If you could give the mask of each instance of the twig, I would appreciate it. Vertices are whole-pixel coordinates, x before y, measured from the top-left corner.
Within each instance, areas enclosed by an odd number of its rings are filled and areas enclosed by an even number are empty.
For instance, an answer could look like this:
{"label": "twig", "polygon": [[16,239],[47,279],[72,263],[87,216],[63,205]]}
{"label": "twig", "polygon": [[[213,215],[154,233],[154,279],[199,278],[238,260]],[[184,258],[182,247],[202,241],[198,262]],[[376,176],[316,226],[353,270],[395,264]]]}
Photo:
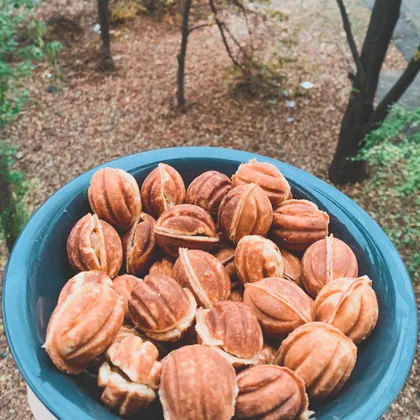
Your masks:
{"label": "twig", "polygon": [[417,48],[415,53],[404,71],[389,91],[378,105],[370,118],[369,123],[372,126],[382,122],[388,114],[392,105],[398,101],[416,77],[420,70],[420,44]]}
{"label": "twig", "polygon": [[252,35],[252,30],[251,30],[247,14],[249,10],[242,4],[241,4],[240,0],[234,0],[233,3],[233,4],[241,10],[245,21],[248,33],[250,40],[251,48],[253,54],[254,50]]}
{"label": "twig", "polygon": [[194,31],[200,29],[204,27],[208,27],[213,26],[213,23],[204,23],[206,24],[201,24],[193,27],[188,30],[188,34],[190,34]]}
{"label": "twig", "polygon": [[224,22],[222,22],[222,27],[223,25],[224,29],[234,43],[239,49],[244,56],[247,61],[252,62],[252,60],[245,51],[244,49],[239,42],[233,35],[230,30]]}
{"label": "twig", "polygon": [[363,81],[365,76],[363,67],[352,32],[351,26],[345,6],[342,0],[337,0],[338,7],[339,7],[343,23],[344,30],[345,30],[349,46],[352,53],[353,57],[356,67],[358,75]]}
{"label": "twig", "polygon": [[215,20],[216,24],[217,25],[219,30],[226,50],[231,60],[235,66],[245,73],[245,69],[243,67],[234,57],[229,46],[223,27],[224,25],[219,19],[217,15],[217,10],[216,8],[213,0],[209,0],[209,4]]}

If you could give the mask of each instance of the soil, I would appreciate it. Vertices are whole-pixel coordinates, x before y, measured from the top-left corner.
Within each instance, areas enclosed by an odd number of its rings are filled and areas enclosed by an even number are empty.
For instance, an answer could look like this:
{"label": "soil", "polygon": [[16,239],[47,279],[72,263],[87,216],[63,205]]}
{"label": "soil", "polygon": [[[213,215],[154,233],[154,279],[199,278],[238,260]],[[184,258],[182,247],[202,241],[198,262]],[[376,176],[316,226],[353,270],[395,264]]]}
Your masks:
{"label": "soil", "polygon": [[[54,34],[67,46],[60,59],[63,80],[57,81],[48,77],[51,70],[46,64],[39,65],[30,84],[30,100],[16,123],[7,128],[6,140],[18,145],[22,156],[16,165],[32,183],[27,199],[28,212],[32,212],[58,188],[81,173],[104,162],[129,154],[157,148],[192,145],[228,147],[258,153],[287,162],[327,181],[327,167],[331,161],[350,89],[347,73],[354,67],[334,0],[307,0],[303,2],[275,0],[275,7],[291,14],[286,26],[295,32],[300,60],[283,69],[289,77],[283,89],[297,94],[293,97],[249,97],[241,92],[233,94],[229,87],[231,67],[216,27],[206,27],[192,33],[188,46],[186,94],[189,105],[185,114],[174,110],[177,65],[176,56],[180,42],[180,35],[176,20],[168,19],[161,21],[142,16],[113,28],[112,49],[117,71],[109,73],[98,71],[98,35],[92,29],[96,21],[95,2],[80,0],[71,3],[58,0],[52,0],[37,12],[45,20],[58,15],[66,17],[66,23],[54,23]],[[26,400],[25,386],[9,352],[3,330],[0,323],[0,419],[30,419],[31,415]],[[405,388],[384,418],[389,419],[420,419],[418,358],[417,357]],[[368,19],[368,10],[355,1],[348,4],[357,40],[360,44]],[[401,70],[406,63],[396,48],[391,45],[386,62],[386,70]],[[351,198],[358,198],[362,192],[362,185],[343,189]],[[4,247],[0,252],[0,267],[4,267],[7,258]],[[299,82],[310,81],[314,86],[307,90],[300,88]],[[420,298],[420,288],[416,285],[416,296]]]}

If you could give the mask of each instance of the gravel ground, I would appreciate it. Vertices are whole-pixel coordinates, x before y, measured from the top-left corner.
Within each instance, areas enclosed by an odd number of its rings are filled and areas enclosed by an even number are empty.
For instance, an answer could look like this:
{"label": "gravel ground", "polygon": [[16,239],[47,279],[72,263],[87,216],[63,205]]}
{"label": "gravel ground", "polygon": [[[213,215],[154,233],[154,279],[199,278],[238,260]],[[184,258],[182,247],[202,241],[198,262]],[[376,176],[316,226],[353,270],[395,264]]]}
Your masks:
{"label": "gravel ground", "polygon": [[[6,133],[8,140],[19,145],[24,157],[17,164],[33,185],[26,203],[31,212],[61,186],[76,176],[99,164],[124,155],[151,149],[174,146],[205,145],[237,148],[283,160],[325,179],[334,148],[350,87],[345,74],[351,69],[351,56],[347,48],[334,1],[324,0],[320,9],[319,2],[308,0],[300,3],[276,0],[276,7],[292,12],[288,25],[297,30],[298,49],[301,60],[287,69],[290,76],[286,89],[297,90],[298,83],[307,80],[315,86],[293,99],[295,106],[290,109],[283,99],[275,101],[259,98],[250,100],[245,97],[230,94],[227,88],[227,70],[229,63],[215,27],[193,32],[188,49],[186,92],[190,105],[187,114],[179,114],[172,109],[176,75],[176,56],[179,44],[177,27],[143,18],[139,18],[115,29],[112,46],[118,68],[117,72],[107,75],[94,70],[94,53],[98,40],[92,29],[95,15],[91,2],[78,1],[71,4],[53,0],[39,13],[46,18],[58,13],[79,21],[83,32],[66,36],[67,49],[62,58],[61,64],[64,70],[64,80],[58,85],[58,93],[47,93],[51,80],[44,77],[49,70],[44,65],[38,68],[30,86],[30,101],[19,119]],[[26,400],[25,387],[8,350],[2,324],[0,324],[0,419],[31,419]],[[384,418],[388,419],[420,419],[418,360],[416,360],[404,390]],[[367,10],[354,1],[350,10],[356,35],[362,35],[367,21]],[[391,46],[386,63],[386,69],[402,69],[404,60],[395,48]],[[360,194],[361,186],[344,189],[354,199]],[[0,249],[0,267],[4,267],[6,256],[5,249]],[[420,289],[417,285],[415,294],[420,298]]]}

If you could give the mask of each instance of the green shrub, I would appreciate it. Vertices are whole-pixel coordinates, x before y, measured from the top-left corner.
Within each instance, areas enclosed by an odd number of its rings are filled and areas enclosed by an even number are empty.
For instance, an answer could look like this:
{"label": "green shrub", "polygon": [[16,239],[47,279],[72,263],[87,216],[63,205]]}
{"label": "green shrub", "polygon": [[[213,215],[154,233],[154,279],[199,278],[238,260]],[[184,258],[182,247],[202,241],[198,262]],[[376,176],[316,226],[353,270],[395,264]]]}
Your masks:
{"label": "green shrub", "polygon": [[10,249],[27,219],[27,215],[22,201],[27,189],[28,184],[24,177],[23,173],[13,169],[15,162],[16,148],[0,141],[0,187],[2,190],[0,200],[0,236],[5,239]]}
{"label": "green shrub", "polygon": [[376,217],[404,257],[413,280],[416,281],[420,280],[420,108],[414,109],[404,109],[400,107],[394,107],[388,119],[378,128],[367,136],[363,147],[358,157],[368,162],[373,173],[372,179],[367,183],[365,192],[368,198],[366,202],[367,209]]}
{"label": "green shrub", "polygon": [[297,69],[299,65],[297,61],[297,33],[284,23],[288,21],[288,15],[271,7],[271,0],[260,0],[256,8],[253,1],[245,3],[241,0],[234,3],[241,13],[240,15],[246,27],[248,34],[246,38],[240,42],[224,27],[228,35],[228,42],[233,48],[234,54],[239,65],[234,65],[227,75],[228,88],[233,91],[243,92],[251,96],[266,97],[277,97],[289,87],[288,75],[292,68]]}
{"label": "green shrub", "polygon": [[[25,86],[27,78],[31,76],[36,62],[44,60],[51,66],[54,73],[58,75],[57,53],[63,48],[59,41],[47,41],[47,29],[46,24],[35,19],[31,13],[36,4],[36,0],[0,0],[0,129],[14,121],[28,98],[28,92]],[[0,232],[10,248],[19,233],[26,218],[25,210],[22,200],[26,191],[27,185],[22,172],[14,170],[16,148],[4,142],[0,139]]]}
{"label": "green shrub", "polygon": [[34,62],[45,59],[57,72],[57,53],[62,49],[62,45],[57,41],[47,42],[46,37],[47,29],[45,24],[31,17],[30,13],[36,4],[35,0],[1,0],[0,15],[0,128],[13,121],[28,98],[28,93],[24,86],[24,80],[31,76],[34,66]]}

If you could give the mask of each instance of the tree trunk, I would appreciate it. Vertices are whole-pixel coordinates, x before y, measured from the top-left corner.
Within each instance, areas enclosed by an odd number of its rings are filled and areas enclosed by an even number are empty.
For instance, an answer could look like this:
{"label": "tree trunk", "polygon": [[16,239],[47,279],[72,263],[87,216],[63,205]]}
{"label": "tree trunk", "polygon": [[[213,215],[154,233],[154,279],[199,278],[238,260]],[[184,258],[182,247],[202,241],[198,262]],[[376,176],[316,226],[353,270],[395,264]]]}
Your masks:
{"label": "tree trunk", "polygon": [[0,220],[7,247],[10,253],[17,237],[14,227],[14,216],[16,213],[16,204],[11,190],[10,185],[7,179],[6,168],[0,168],[0,208],[1,220]]}
{"label": "tree trunk", "polygon": [[330,180],[338,184],[362,181],[365,176],[365,166],[364,162],[348,160],[358,154],[365,136],[374,127],[369,123],[373,112],[374,100],[379,80],[379,76],[394,29],[398,20],[401,6],[401,0],[376,0],[363,46],[361,56],[361,62],[363,69],[363,75],[358,71],[353,81],[351,94],[341,126],[337,148],[331,165],[329,169]]}
{"label": "tree trunk", "polygon": [[185,63],[187,51],[187,47],[189,32],[189,18],[192,0],[185,0],[185,6],[183,14],[183,18],[181,30],[182,35],[180,51],[177,57],[178,62],[177,87],[177,106],[181,109],[185,109],[186,100],[185,99]]}
{"label": "tree trunk", "polygon": [[360,143],[364,137],[366,132],[367,124],[373,109],[365,104],[362,94],[358,91],[353,91],[350,98],[341,126],[338,143],[333,160],[329,169],[329,176],[332,182],[338,184],[361,181],[367,175],[364,161],[352,161],[347,158],[357,156],[360,147]]}
{"label": "tree trunk", "polygon": [[110,42],[109,26],[108,9],[108,0],[97,0],[98,8],[98,14],[101,33],[101,43],[100,52],[103,58],[103,62],[107,68],[111,70],[114,69],[114,65],[113,60],[111,55]]}

